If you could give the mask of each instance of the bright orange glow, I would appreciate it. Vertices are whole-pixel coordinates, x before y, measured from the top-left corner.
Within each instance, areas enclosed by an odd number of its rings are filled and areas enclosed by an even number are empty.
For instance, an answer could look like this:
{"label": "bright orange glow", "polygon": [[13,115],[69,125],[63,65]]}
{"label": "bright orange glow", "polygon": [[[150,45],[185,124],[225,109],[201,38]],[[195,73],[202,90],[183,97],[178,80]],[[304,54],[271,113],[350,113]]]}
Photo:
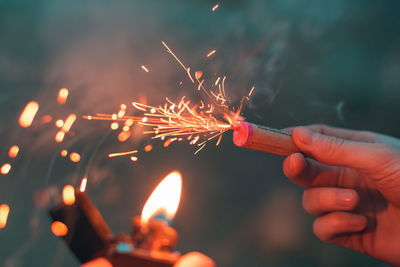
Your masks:
{"label": "bright orange glow", "polygon": [[131,161],[137,161],[139,159],[137,157],[133,156],[129,159],[131,159]]}
{"label": "bright orange glow", "polygon": [[14,145],[10,147],[8,154],[10,158],[16,158],[18,154],[20,149],[19,148],[17,145]]}
{"label": "bright orange glow", "polygon": [[122,130],[126,132],[129,131],[130,127],[125,125],[125,127],[124,125],[122,129],[124,129]]}
{"label": "bright orange glow", "polygon": [[147,67],[143,65],[142,64],[141,68],[148,73],[149,71]]}
{"label": "bright orange glow", "polygon": [[122,156],[132,154],[138,153],[138,150],[134,150],[130,151],[117,153],[112,153],[107,156],[110,158],[120,156]]}
{"label": "bright orange glow", "polygon": [[10,209],[10,208],[7,204],[4,204],[0,205],[0,229],[6,228],[5,227],[7,223],[9,213]]}
{"label": "bright orange glow", "polygon": [[75,163],[79,162],[81,158],[80,154],[76,153],[77,152],[72,152],[70,155],[70,160]]}
{"label": "bright orange glow", "polygon": [[69,92],[68,89],[64,88],[61,88],[58,93],[57,100],[58,103],[60,104],[64,104],[66,103]]}
{"label": "bright orange glow", "polygon": [[55,141],[58,143],[60,143],[64,140],[65,134],[62,130],[59,130],[56,135],[55,137]]}
{"label": "bright orange glow", "polygon": [[126,109],[127,107],[127,105],[123,104],[121,104],[120,107],[122,109]]}
{"label": "bright orange glow", "polygon": [[118,140],[121,142],[126,142],[124,141],[128,140],[131,135],[131,132],[129,131],[123,131],[121,132],[120,132],[118,136]]}
{"label": "bright orange glow", "polygon": [[4,175],[8,174],[11,169],[11,164],[7,163],[5,163],[5,165],[4,163],[0,169],[0,173]]}
{"label": "bright orange glow", "polygon": [[63,132],[68,133],[71,128],[77,117],[76,114],[71,113],[67,118],[65,121],[63,126],[62,127],[62,131],[65,131]]}
{"label": "bright orange glow", "polygon": [[80,188],[80,192],[84,192],[86,190],[87,182],[87,177],[83,177],[81,183]]}
{"label": "bright orange glow", "polygon": [[144,148],[145,151],[148,152],[152,150],[153,149],[152,145],[148,144],[150,145],[146,145]]}
{"label": "bright orange glow", "polygon": [[68,155],[68,151],[65,149],[63,149],[60,153],[60,154],[62,157],[66,157]]}
{"label": "bright orange glow", "polygon": [[110,127],[113,131],[114,130],[118,129],[119,125],[117,122],[112,122],[114,123],[111,123]]}
{"label": "bright orange glow", "polygon": [[55,123],[56,127],[60,128],[64,125],[64,121],[62,119],[58,119]]}
{"label": "bright orange glow", "polygon": [[32,101],[28,103],[27,103],[19,118],[19,125],[24,128],[25,128],[29,127],[32,123],[35,116],[39,108],[39,104],[37,102],[33,101]]}
{"label": "bright orange glow", "polygon": [[66,205],[73,205],[75,202],[75,191],[73,186],[71,185],[67,185],[63,187],[62,195],[63,203]]}
{"label": "bright orange glow", "polygon": [[210,57],[212,55],[216,53],[216,50],[213,50],[209,52],[206,56],[206,57]]}
{"label": "bright orange glow", "polygon": [[212,11],[215,11],[219,6],[219,4],[216,4],[212,9]]}
{"label": "bright orange glow", "polygon": [[173,171],[164,178],[154,190],[148,199],[142,211],[141,218],[141,224],[146,225],[149,220],[154,216],[162,212],[167,219],[172,220],[175,215],[178,208],[181,196],[182,182],[182,177],[179,171]]}
{"label": "bright orange glow", "polygon": [[52,121],[52,116],[50,115],[45,115],[41,117],[41,123],[44,124],[48,123]]}
{"label": "bright orange glow", "polygon": [[63,236],[67,235],[68,231],[68,227],[63,223],[59,221],[56,221],[52,223],[51,228],[52,233],[56,236],[62,237]]}
{"label": "bright orange glow", "polygon": [[198,80],[202,77],[203,73],[202,71],[196,71],[195,74],[195,78]]}

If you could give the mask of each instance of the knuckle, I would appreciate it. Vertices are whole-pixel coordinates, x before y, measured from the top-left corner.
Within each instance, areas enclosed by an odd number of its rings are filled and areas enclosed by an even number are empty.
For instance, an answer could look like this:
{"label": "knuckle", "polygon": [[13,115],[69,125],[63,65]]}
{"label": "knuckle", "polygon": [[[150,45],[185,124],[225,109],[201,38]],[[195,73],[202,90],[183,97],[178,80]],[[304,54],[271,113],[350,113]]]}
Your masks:
{"label": "knuckle", "polygon": [[322,218],[318,218],[314,221],[313,226],[313,231],[316,237],[318,237],[321,241],[326,242],[329,240],[329,236],[325,229],[324,231],[324,226],[322,220]]}
{"label": "knuckle", "polygon": [[343,148],[345,144],[345,140],[344,139],[333,136],[327,136],[319,134],[316,141],[317,145],[317,151],[318,149],[319,154],[323,154],[328,158],[332,158],[337,156]]}

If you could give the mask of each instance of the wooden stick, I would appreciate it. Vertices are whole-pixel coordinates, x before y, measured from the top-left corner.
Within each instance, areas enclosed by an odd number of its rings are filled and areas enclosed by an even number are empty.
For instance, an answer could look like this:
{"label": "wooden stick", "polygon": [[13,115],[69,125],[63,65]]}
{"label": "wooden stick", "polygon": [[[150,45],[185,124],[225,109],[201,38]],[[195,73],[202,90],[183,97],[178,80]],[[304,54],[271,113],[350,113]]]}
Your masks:
{"label": "wooden stick", "polygon": [[293,142],[291,133],[276,129],[258,125],[247,122],[242,122],[234,129],[233,138],[234,144],[237,146],[265,152],[279,155],[283,156],[287,156],[293,153],[299,152],[299,150]]}

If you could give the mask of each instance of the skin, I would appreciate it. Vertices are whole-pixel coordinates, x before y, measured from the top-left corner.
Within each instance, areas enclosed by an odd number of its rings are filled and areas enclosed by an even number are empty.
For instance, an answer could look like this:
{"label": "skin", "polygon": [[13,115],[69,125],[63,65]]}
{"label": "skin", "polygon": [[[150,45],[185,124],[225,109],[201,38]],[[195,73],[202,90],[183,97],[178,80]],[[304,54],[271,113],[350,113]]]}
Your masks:
{"label": "skin", "polygon": [[[214,267],[216,266],[213,260],[201,253],[197,252],[191,252],[187,254],[186,254],[179,259],[178,262],[173,266],[176,267]],[[81,267],[112,267],[111,263],[106,259],[104,258],[98,258],[96,259],[91,261],[85,264],[81,265]]]}
{"label": "skin", "polygon": [[357,251],[400,267],[400,140],[395,138],[370,132],[353,131],[320,125],[312,125],[287,130],[293,131],[293,140],[301,152],[290,155],[284,160],[283,169],[286,176],[292,181],[305,189],[302,201],[305,211],[312,215],[316,216],[313,226],[313,230],[316,236],[323,241]]}

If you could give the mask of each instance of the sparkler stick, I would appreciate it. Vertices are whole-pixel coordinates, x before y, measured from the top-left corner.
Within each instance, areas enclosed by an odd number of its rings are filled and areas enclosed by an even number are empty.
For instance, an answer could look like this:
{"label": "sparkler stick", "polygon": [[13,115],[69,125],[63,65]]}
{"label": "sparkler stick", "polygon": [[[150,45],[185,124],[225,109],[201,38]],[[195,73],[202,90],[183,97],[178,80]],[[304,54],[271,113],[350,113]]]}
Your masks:
{"label": "sparkler stick", "polygon": [[239,122],[241,123],[234,128],[233,140],[235,145],[237,146],[279,155],[286,156],[299,151],[293,141],[290,133],[280,130],[263,126],[258,125],[246,122]]}

